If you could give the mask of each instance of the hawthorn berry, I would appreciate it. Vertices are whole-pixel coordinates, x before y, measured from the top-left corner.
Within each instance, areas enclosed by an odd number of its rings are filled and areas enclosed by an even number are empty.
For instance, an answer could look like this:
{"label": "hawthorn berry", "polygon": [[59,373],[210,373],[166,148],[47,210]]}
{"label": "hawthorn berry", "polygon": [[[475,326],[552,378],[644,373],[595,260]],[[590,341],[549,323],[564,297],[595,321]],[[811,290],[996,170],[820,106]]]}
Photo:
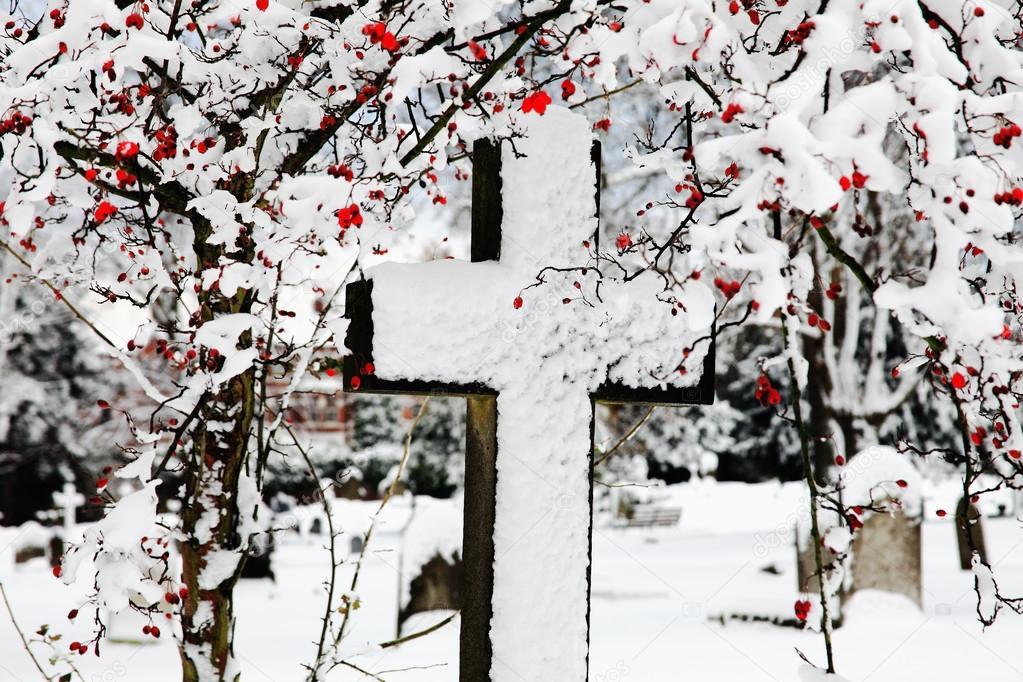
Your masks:
{"label": "hawthorn berry", "polygon": [[544,114],[548,105],[552,103],[551,97],[545,92],[541,90],[534,93],[523,99],[521,106],[521,111],[525,113],[534,112],[540,115]]}

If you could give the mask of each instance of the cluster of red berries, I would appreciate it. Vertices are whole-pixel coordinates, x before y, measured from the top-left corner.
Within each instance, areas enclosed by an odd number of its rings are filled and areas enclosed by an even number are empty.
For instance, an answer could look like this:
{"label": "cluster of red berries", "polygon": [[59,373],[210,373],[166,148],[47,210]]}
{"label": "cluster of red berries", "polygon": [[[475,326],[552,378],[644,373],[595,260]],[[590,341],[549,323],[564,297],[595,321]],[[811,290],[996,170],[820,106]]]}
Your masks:
{"label": "cluster of red berries", "polygon": [[200,154],[204,154],[208,151],[216,146],[217,140],[211,137],[207,137],[197,141],[193,140],[190,144],[190,147],[194,149]]}
{"label": "cluster of red berries", "polygon": [[842,290],[842,285],[838,282],[834,281],[829,284],[828,288],[824,294],[831,300],[836,300],[838,296]]}
{"label": "cluster of red berries", "polygon": [[166,158],[175,158],[177,154],[177,142],[178,136],[174,125],[169,125],[164,128],[157,130],[154,134],[157,144],[153,152],[153,159],[159,162]]}
{"label": "cluster of red berries", "polygon": [[133,160],[139,154],[139,146],[137,143],[130,141],[122,141],[117,145],[115,153],[115,158],[120,162]]}
{"label": "cluster of red berries", "polygon": [[575,83],[569,80],[566,80],[561,82],[562,99],[566,101],[570,99],[571,96],[575,94],[577,88],[576,87]]}
{"label": "cluster of red berries", "polygon": [[[375,365],[371,362],[366,362],[360,367],[359,374],[365,376],[372,375],[375,371]],[[362,379],[358,374],[350,378],[349,383],[350,390],[357,390],[361,387]]]}
{"label": "cluster of red berries", "polygon": [[847,191],[851,188],[862,189],[869,176],[863,174],[856,169],[852,174],[851,178],[847,176],[842,176],[839,181],[841,187],[843,191]]}
{"label": "cluster of red berries", "polygon": [[794,604],[794,611],[797,619],[805,622],[811,609],[811,602],[808,600],[796,600]]}
{"label": "cluster of red berries", "polygon": [[354,174],[350,167],[344,164],[340,164],[336,165],[332,165],[328,166],[327,171],[328,175],[337,178],[342,178],[349,182],[353,180]]}
{"label": "cluster of red berries", "polygon": [[744,109],[740,104],[734,103],[729,103],[721,116],[722,122],[727,124],[732,122],[737,114],[743,113]]}
{"label": "cluster of red berries", "polygon": [[822,332],[826,332],[830,331],[831,327],[830,323],[826,320],[822,318],[815,312],[811,312],[807,318],[808,325],[812,327],[818,327]]}
{"label": "cluster of red berries", "polygon": [[674,188],[677,193],[681,193],[687,189],[690,193],[689,197],[685,200],[684,205],[687,209],[693,209],[699,206],[703,202],[704,198],[703,194],[696,188],[688,184],[677,184]]}
{"label": "cluster of red berries", "polygon": [[72,641],[69,646],[70,651],[78,653],[79,655],[83,655],[88,652],[89,648],[88,644],[81,643],[77,641]]}
{"label": "cluster of red berries", "polygon": [[362,28],[362,33],[370,38],[371,44],[375,45],[379,44],[385,51],[393,52],[399,49],[399,43],[393,33],[387,31],[386,25],[382,22],[369,23]]}
{"label": "cluster of red berries", "polygon": [[58,29],[63,27],[65,23],[65,16],[63,10],[59,9],[54,9],[50,11],[49,16],[53,23],[54,27]]}
{"label": "cluster of red berries", "polygon": [[521,110],[525,113],[534,112],[540,115],[544,114],[547,106],[551,104],[552,100],[550,96],[545,92],[541,90],[530,95],[524,98],[521,105]]}
{"label": "cluster of red berries", "polygon": [[118,168],[116,172],[116,176],[118,187],[123,190],[136,184],[137,180],[137,176],[122,168]]}
{"label": "cluster of red berries", "polygon": [[594,123],[594,130],[600,130],[604,132],[608,132],[610,128],[612,123],[611,119],[607,118],[603,118]]}
{"label": "cluster of red berries", "polygon": [[0,119],[0,135],[11,133],[16,135],[20,135],[27,131],[30,126],[32,121],[31,117],[16,111],[5,119]]}
{"label": "cluster of red berries", "polygon": [[633,241],[630,234],[623,232],[616,237],[615,244],[620,253],[625,251],[633,246]]}
{"label": "cluster of red berries", "polygon": [[165,594],[165,600],[168,604],[175,605],[179,604],[183,599],[187,598],[188,592],[187,587],[181,587],[177,592],[169,591]]}
{"label": "cluster of red berries", "polygon": [[[760,16],[758,11],[752,8],[752,0],[742,0],[742,5],[746,10],[747,15],[753,25],[758,25],[760,21]],[[737,0],[732,0],[729,4],[729,10],[732,15],[738,14],[740,10],[740,2]]]}
{"label": "cluster of red berries", "polygon": [[363,218],[358,204],[353,203],[347,207],[338,210],[337,215],[338,223],[341,230],[344,231],[353,226],[360,227],[363,223]]}
{"label": "cluster of red berries", "polygon": [[734,280],[729,281],[717,276],[713,281],[714,286],[722,292],[726,298],[731,299],[741,290],[741,282]]}
{"label": "cluster of red berries", "polygon": [[133,27],[140,30],[144,27],[144,20],[141,14],[137,13],[130,13],[125,20],[125,25],[128,29]]}
{"label": "cluster of red berries", "polygon": [[142,627],[142,633],[145,635],[151,636],[155,638],[160,638],[160,630],[158,626],[154,625],[147,625]]}
{"label": "cluster of red berries", "polygon": [[781,400],[781,394],[773,387],[769,378],[766,374],[760,374],[756,381],[755,399],[759,401],[763,407],[780,405]]}
{"label": "cluster of red berries", "polygon": [[1005,203],[1014,206],[1018,206],[1023,204],[1023,188],[1017,187],[1003,193],[995,194],[993,198],[996,204],[1001,204]]}
{"label": "cluster of red berries", "polygon": [[1006,149],[1010,148],[1013,139],[1020,136],[1022,132],[1020,126],[1014,123],[1010,124],[1001,128],[993,135],[992,140],[995,145],[1000,146]]}
{"label": "cluster of red berries", "polygon": [[97,224],[101,224],[117,213],[118,208],[109,202],[104,200],[96,208],[94,214],[94,218]]}
{"label": "cluster of red berries", "polygon": [[114,93],[108,97],[110,103],[114,104],[117,112],[129,116],[135,113],[135,106],[131,99],[130,94],[126,91],[122,92]]}
{"label": "cluster of red berries", "polygon": [[367,83],[361,87],[356,97],[357,103],[362,104],[366,102],[377,93],[377,87],[371,83]]}
{"label": "cluster of red berries", "polygon": [[795,28],[786,32],[784,40],[790,44],[801,45],[814,29],[816,24],[812,21],[804,21]]}

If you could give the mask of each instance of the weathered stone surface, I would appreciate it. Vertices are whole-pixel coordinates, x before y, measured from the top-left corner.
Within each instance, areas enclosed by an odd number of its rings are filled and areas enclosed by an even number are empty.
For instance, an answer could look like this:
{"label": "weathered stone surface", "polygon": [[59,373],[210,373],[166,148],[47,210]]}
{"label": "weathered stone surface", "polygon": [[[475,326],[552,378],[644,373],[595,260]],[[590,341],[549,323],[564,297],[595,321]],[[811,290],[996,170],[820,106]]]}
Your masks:
{"label": "weathered stone surface", "polygon": [[922,608],[921,542],[921,525],[918,519],[913,519],[900,512],[895,514],[875,513],[868,517],[854,539],[852,557],[852,593],[862,590],[873,589],[904,595]]}

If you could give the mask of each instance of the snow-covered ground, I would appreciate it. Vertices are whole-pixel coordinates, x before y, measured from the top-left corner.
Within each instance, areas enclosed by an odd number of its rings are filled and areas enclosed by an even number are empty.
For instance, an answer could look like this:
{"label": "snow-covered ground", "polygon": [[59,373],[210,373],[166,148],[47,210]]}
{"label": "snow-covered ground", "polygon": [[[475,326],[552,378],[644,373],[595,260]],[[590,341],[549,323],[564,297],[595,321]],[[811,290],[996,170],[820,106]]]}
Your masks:
{"label": "snow-covered ground", "polygon": [[[797,680],[801,663],[796,648],[816,663],[824,659],[821,637],[811,632],[726,618],[737,614],[790,617],[796,593],[791,527],[796,488],[790,486],[699,483],[671,488],[662,494],[684,507],[678,529],[645,530],[596,527],[593,536],[592,616],[590,682],[730,681]],[[882,595],[860,595],[848,606],[845,625],[834,636],[838,670],[850,681],[934,682],[970,679],[997,682],[1023,679],[1023,661],[1018,654],[1023,618],[1007,612],[985,633],[975,621],[971,576],[958,570],[953,524],[931,517],[923,527],[925,609],[921,612]],[[328,560],[316,540],[293,537],[279,545],[275,558],[276,584],[265,580],[243,581],[238,590],[236,652],[246,680],[302,680],[301,664],[311,659],[323,606],[321,585]],[[402,558],[398,533],[383,532],[367,562],[359,591],[364,606],[356,612],[349,650],[358,653],[351,661],[387,680],[448,681],[457,679],[457,619],[433,634],[385,651],[374,645],[394,637]],[[43,562],[32,562],[0,574],[20,624],[27,632],[46,622],[65,635],[64,643],[85,635],[88,623],[67,624],[66,612],[75,605],[74,590],[54,579]],[[165,636],[156,644],[107,643],[98,659],[91,654],[76,659],[86,681],[144,680],[150,682],[178,679],[179,666],[173,642]],[[1023,533],[1014,518],[984,520],[989,552],[1005,593],[1023,593]],[[0,613],[0,681],[40,679],[5,614]],[[422,614],[405,628],[415,631],[445,617],[444,613]],[[330,680],[368,679],[351,669],[337,668]],[[115,623],[116,635],[132,635],[137,624]],[[515,670],[516,660],[502,660],[499,664]],[[348,565],[341,573],[342,584],[350,577]],[[346,502],[348,514],[359,509]]]}

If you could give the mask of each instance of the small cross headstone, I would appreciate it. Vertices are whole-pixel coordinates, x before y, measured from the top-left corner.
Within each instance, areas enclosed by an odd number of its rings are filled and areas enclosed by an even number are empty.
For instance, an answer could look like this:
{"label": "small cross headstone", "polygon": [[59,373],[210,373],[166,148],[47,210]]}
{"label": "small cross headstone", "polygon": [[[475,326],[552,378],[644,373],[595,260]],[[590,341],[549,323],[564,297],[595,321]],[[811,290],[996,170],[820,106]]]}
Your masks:
{"label": "small cross headstone", "polygon": [[709,404],[713,399],[713,295],[702,282],[687,281],[676,300],[660,276],[651,271],[622,282],[620,270],[606,280],[593,262],[580,269],[597,245],[599,152],[585,118],[552,106],[543,117],[530,115],[524,136],[504,145],[482,140],[474,145],[471,263],[449,260],[413,264],[387,263],[368,271],[369,280],[348,285],[346,313],[350,320],[344,371],[345,390],[403,394],[443,394],[468,398],[462,562],[464,578],[459,673],[462,682],[556,679],[560,682],[582,682],[587,678],[588,654],[593,403]]}
{"label": "small cross headstone", "polygon": [[960,566],[962,570],[972,570],[973,546],[979,553],[981,561],[986,561],[986,549],[982,524],[982,515],[974,504],[964,497],[959,501],[954,521],[956,527],[957,543]]}
{"label": "small cross headstone", "polygon": [[61,491],[53,493],[53,500],[56,507],[61,510],[62,518],[62,539],[65,544],[72,541],[72,534],[76,518],[77,509],[85,503],[85,497],[80,493],[72,482],[68,481],[64,483]]}

